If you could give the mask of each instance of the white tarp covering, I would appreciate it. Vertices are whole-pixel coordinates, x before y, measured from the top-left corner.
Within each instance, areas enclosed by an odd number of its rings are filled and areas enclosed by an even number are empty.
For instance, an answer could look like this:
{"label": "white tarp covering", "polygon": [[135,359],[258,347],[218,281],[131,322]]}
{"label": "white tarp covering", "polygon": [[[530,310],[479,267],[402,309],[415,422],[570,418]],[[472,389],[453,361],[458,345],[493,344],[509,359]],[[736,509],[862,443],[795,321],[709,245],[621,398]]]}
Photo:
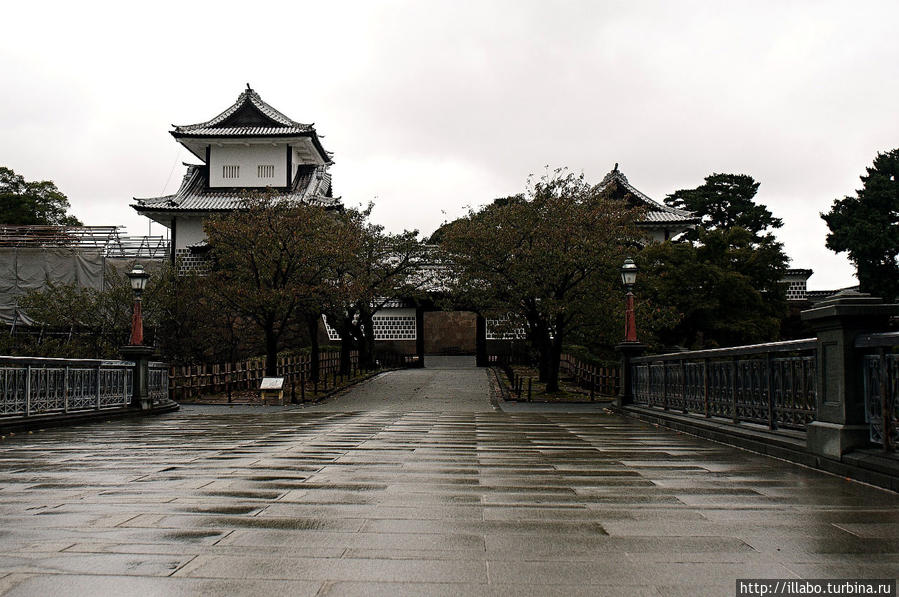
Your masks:
{"label": "white tarp covering", "polygon": [[104,257],[101,249],[92,250],[59,248],[24,248],[0,247],[0,322],[9,325],[15,321],[18,313],[19,322],[30,322],[17,307],[19,298],[31,291],[45,288],[49,282],[56,284],[72,284],[82,287],[94,288],[99,290],[103,288]]}

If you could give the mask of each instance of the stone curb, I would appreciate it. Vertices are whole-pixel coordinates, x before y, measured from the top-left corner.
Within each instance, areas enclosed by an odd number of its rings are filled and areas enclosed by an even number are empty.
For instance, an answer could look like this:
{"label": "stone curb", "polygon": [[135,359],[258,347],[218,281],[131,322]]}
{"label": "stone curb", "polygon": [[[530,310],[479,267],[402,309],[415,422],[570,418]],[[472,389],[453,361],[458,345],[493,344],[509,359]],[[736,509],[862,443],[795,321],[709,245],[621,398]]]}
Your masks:
{"label": "stone curb", "polygon": [[23,431],[59,427],[97,422],[111,419],[132,418],[151,416],[177,411],[181,406],[177,403],[170,400],[147,411],[141,411],[133,407],[128,407],[104,410],[95,410],[64,414],[60,413],[45,415],[37,415],[24,419],[0,422],[0,433]]}
{"label": "stone curb", "polygon": [[787,435],[721,421],[701,419],[673,413],[632,406],[612,407],[613,412],[676,431],[782,460],[838,476],[855,480],[899,493],[899,458],[870,450],[857,450],[844,455],[840,461],[810,453],[807,449],[802,434],[798,432]]}

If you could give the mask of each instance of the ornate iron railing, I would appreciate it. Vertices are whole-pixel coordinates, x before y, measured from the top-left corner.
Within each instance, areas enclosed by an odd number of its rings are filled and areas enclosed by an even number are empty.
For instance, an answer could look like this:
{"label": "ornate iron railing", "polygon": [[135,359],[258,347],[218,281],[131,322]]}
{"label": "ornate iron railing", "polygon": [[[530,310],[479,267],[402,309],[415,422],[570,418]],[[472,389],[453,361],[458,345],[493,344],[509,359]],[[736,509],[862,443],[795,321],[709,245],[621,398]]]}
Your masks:
{"label": "ornate iron railing", "polygon": [[169,367],[167,363],[161,362],[150,362],[148,373],[148,394],[154,406],[159,404],[169,399]]}
{"label": "ornate iron railing", "polygon": [[26,417],[43,414],[119,408],[129,406],[132,400],[134,363],[126,361],[13,357],[0,357],[0,417]]}
{"label": "ornate iron railing", "polygon": [[899,346],[899,333],[871,334],[859,337],[856,341],[856,347],[867,353],[862,359],[866,421],[869,425],[871,442],[883,445],[886,450],[893,450],[899,442],[899,383],[899,353],[895,352]]}
{"label": "ornate iron railing", "polygon": [[749,422],[767,425],[770,429],[787,428],[803,430],[816,416],[815,338],[792,341],[633,358],[633,391],[635,404],[709,417],[724,417],[736,422]]}

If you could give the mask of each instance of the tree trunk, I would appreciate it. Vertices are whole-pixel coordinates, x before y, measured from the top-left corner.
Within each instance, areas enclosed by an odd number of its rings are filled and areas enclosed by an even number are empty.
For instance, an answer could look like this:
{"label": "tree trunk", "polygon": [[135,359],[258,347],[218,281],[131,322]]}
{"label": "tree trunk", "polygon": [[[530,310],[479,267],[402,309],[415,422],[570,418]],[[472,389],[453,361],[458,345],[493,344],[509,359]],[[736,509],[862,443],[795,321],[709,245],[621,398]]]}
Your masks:
{"label": "tree trunk", "polygon": [[364,308],[360,310],[359,317],[363,333],[360,345],[360,363],[364,363],[364,367],[372,370],[375,366],[375,343],[372,314],[370,310]]}
{"label": "tree trunk", "polygon": [[556,337],[550,342],[549,347],[547,363],[548,371],[547,369],[546,390],[547,393],[559,391],[559,376],[560,362],[562,350],[562,341],[561,334],[557,333]]}
{"label": "tree trunk", "polygon": [[311,342],[310,357],[310,381],[317,384],[320,380],[320,365],[319,328],[319,315],[308,317],[307,324]]}
{"label": "tree trunk", "polygon": [[543,342],[537,347],[539,361],[538,364],[538,381],[545,383],[549,383],[551,365],[550,360],[550,347],[548,343]]}
{"label": "tree trunk", "polygon": [[339,373],[346,376],[350,375],[352,366],[351,357],[351,353],[353,346],[353,339],[347,328],[346,324],[344,324],[339,331],[341,340],[340,349]]}
{"label": "tree trunk", "polygon": [[274,324],[267,322],[263,329],[266,354],[266,362],[265,375],[271,377],[277,376],[278,334],[275,333]]}

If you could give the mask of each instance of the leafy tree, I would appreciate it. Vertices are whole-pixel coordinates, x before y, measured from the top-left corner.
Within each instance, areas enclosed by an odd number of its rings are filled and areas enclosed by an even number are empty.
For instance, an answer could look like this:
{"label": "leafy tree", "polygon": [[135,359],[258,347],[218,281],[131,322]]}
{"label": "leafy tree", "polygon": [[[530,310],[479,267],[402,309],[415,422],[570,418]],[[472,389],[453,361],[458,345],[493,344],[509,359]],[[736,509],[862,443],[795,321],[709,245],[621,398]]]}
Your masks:
{"label": "leafy tree", "polygon": [[825,246],[835,252],[847,252],[851,262],[855,265],[861,291],[893,301],[899,294],[899,215],[899,149],[877,154],[872,166],[866,169],[867,174],[861,177],[862,189],[856,191],[856,197],[847,196],[834,201],[830,211],[821,215],[830,229]]}
{"label": "leafy tree", "polygon": [[70,206],[66,196],[51,181],[39,181],[29,182],[9,168],[0,167],[0,224],[15,225],[51,225],[82,226],[81,222],[73,216],[65,213]]}
{"label": "leafy tree", "polygon": [[209,219],[205,225],[214,265],[207,278],[209,289],[222,301],[260,328],[264,338],[267,375],[275,375],[280,342],[290,326],[298,320],[307,323],[313,343],[313,380],[318,373],[317,358],[318,323],[326,305],[333,303],[333,285],[328,283],[336,263],[345,259],[342,253],[348,245],[338,232],[340,228],[334,215],[321,208],[277,200],[270,195],[261,195],[247,200],[243,209]]}
{"label": "leafy tree", "polygon": [[[701,219],[702,228],[706,230],[729,229],[736,227],[745,228],[755,235],[760,235],[764,232],[782,227],[782,220],[776,217],[763,205],[757,204],[754,200],[760,184],[749,175],[741,174],[719,174],[715,173],[706,177],[704,183],[695,189],[681,190],[676,191],[665,198],[665,203],[674,208],[688,210]],[[695,232],[690,238],[696,238]]]}
{"label": "leafy tree", "polygon": [[386,233],[382,226],[368,222],[371,209],[370,205],[365,211],[347,210],[341,217],[343,229],[340,234],[347,244],[341,254],[344,259],[335,263],[333,303],[327,311],[328,321],[341,337],[341,368],[344,373],[348,372],[350,364],[350,351],[352,347],[358,348],[360,364],[365,367],[373,367],[375,342],[373,315],[396,298],[414,296],[427,281],[420,267],[424,248],[417,238],[417,231],[405,231],[399,234]]}
{"label": "leafy tree", "polygon": [[657,333],[661,343],[696,348],[745,344],[772,340],[777,337],[781,320],[786,308],[784,290],[778,281],[785,267],[785,258],[778,244],[754,245],[747,230],[738,227],[730,230],[698,230],[698,243],[668,242],[649,245],[638,255],[638,262],[644,271],[640,278],[642,300],[664,305],[672,305],[681,316],[668,327],[661,326]]}
{"label": "leafy tree", "polygon": [[549,393],[558,390],[560,356],[563,345],[571,334],[588,322],[595,312],[597,301],[610,300],[620,303],[621,293],[617,272],[627,252],[640,237],[635,225],[638,210],[599,194],[583,177],[558,170],[532,185],[521,199],[497,202],[443,227],[441,245],[453,267],[456,287],[482,314],[508,316],[524,320],[529,341],[539,357],[541,381],[546,382]]}
{"label": "leafy tree", "polygon": [[[18,302],[28,316],[44,329],[66,334],[66,342],[56,348],[59,352],[47,356],[67,356],[85,358],[116,358],[120,347],[127,342],[130,331],[133,295],[128,279],[114,268],[107,265],[104,276],[106,286],[101,290],[77,286],[73,284],[49,284],[44,288],[28,293]],[[151,314],[147,313],[145,319],[148,330],[156,326]],[[148,297],[153,291],[152,278],[147,290]]]}
{"label": "leafy tree", "polygon": [[207,279],[195,273],[186,274],[169,265],[165,265],[152,273],[144,302],[144,312],[160,350],[168,360],[184,363],[235,361],[241,358],[258,355],[262,341],[259,333],[252,323],[240,317],[233,307],[211,291]]}
{"label": "leafy tree", "polygon": [[711,174],[698,188],[677,191],[666,198],[666,203],[672,207],[689,210],[702,219],[700,225],[685,235],[684,242],[670,242],[648,246],[639,257],[645,270],[646,296],[657,303],[672,305],[683,315],[675,325],[659,333],[664,342],[698,348],[766,341],[778,338],[780,320],[785,316],[787,308],[784,286],[781,282],[788,260],[782,246],[771,231],[782,226],[782,221],[754,199],[760,184],[749,175]]}

